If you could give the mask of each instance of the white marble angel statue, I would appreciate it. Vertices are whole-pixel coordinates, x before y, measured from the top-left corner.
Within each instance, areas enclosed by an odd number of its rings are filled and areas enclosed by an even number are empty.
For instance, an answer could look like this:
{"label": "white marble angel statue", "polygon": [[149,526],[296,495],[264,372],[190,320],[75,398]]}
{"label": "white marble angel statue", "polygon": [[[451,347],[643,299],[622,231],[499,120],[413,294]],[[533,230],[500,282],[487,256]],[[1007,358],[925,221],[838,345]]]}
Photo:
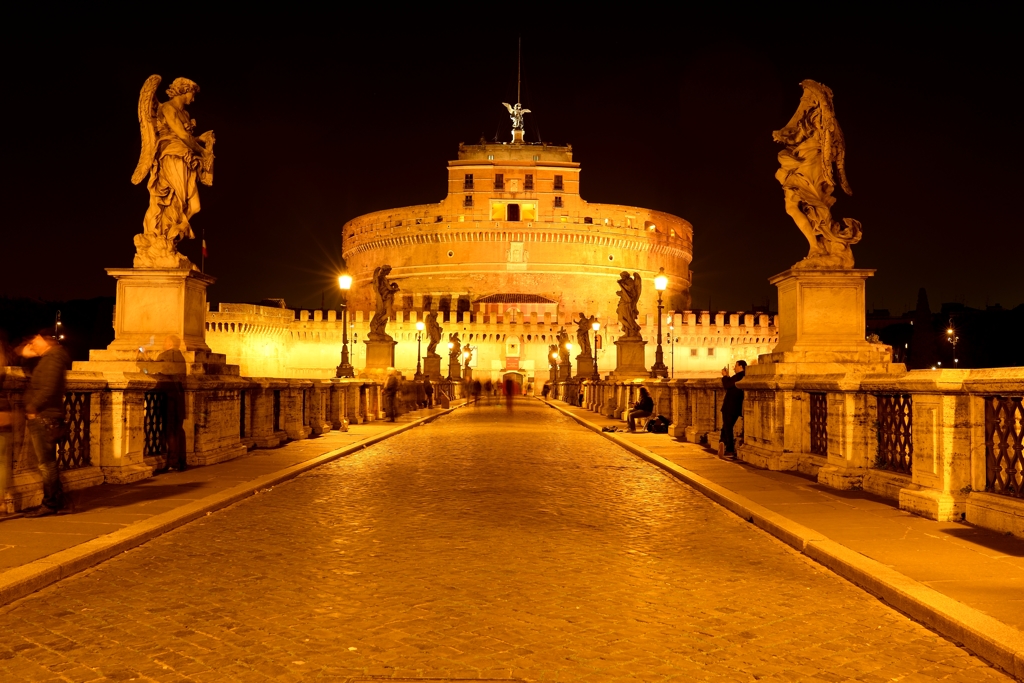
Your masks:
{"label": "white marble angel statue", "polygon": [[200,209],[197,181],[212,186],[215,136],[212,130],[194,137],[195,120],[190,118],[185,106],[192,103],[200,87],[187,78],[176,78],[166,91],[169,100],[161,103],[156,95],[162,76],[152,75],[145,82],[140,94],[138,113],[142,142],[140,159],[132,178],[133,184],[138,184],[149,175],[150,204],[143,221],[143,232],[134,237],[137,252],[133,262],[136,268],[196,269],[194,265],[176,250],[179,241],[195,237],[189,221]]}
{"label": "white marble angel statue", "polygon": [[847,195],[853,195],[845,171],[845,144],[842,131],[835,116],[832,90],[814,80],[804,80],[801,84],[804,89],[798,109],[784,128],[773,132],[773,139],[787,146],[778,155],[780,167],[775,176],[783,187],[786,210],[810,243],[809,255],[793,267],[800,268],[853,268],[854,260],[850,246],[861,240],[861,222],[850,218],[843,218],[845,227],[833,218],[830,210],[836,199],[832,196],[836,183],[834,168],[838,171],[839,184]]}
{"label": "white marble angel statue", "polygon": [[532,111],[528,109],[524,109],[520,103],[516,103],[514,106],[508,103],[502,103],[507,109],[513,124],[513,130],[520,130],[524,129],[524,115]]}

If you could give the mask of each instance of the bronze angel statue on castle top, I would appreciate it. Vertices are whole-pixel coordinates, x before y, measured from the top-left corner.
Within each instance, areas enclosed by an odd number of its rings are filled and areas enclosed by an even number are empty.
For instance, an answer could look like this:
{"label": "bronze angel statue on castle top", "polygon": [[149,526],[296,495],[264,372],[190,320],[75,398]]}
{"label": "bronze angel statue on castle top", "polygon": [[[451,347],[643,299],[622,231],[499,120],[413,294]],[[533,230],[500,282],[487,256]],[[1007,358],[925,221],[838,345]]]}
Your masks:
{"label": "bronze angel statue on castle top", "polygon": [[149,175],[150,204],[143,221],[143,232],[134,238],[137,251],[134,261],[134,268],[196,269],[194,265],[176,250],[180,240],[195,238],[189,220],[200,210],[197,181],[212,186],[215,136],[212,130],[195,137],[195,120],[190,118],[185,106],[191,104],[199,90],[197,83],[185,78],[176,78],[165,91],[170,100],[161,103],[155,94],[163,78],[153,74],[145,82],[140,94],[138,113],[142,142],[140,159],[132,178],[133,184],[138,184]]}
{"label": "bronze angel statue on castle top", "polygon": [[798,109],[784,128],[773,132],[773,139],[787,147],[778,154],[780,168],[775,175],[783,187],[786,210],[810,243],[809,255],[793,267],[800,268],[853,268],[854,260],[850,246],[861,240],[861,223],[851,218],[842,219],[845,226],[833,219],[830,210],[835,201],[832,195],[836,184],[836,170],[840,186],[847,195],[853,195],[845,173],[845,143],[842,131],[835,116],[832,90],[809,78],[801,83],[804,90]]}

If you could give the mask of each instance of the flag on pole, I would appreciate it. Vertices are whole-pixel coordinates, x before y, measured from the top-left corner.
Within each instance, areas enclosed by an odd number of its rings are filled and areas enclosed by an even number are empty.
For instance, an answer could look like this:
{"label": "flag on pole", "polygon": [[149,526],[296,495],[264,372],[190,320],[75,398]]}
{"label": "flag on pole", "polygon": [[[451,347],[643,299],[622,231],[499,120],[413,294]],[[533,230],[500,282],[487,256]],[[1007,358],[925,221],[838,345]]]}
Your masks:
{"label": "flag on pole", "polygon": [[203,258],[207,258],[208,256],[207,247],[205,239],[203,239],[202,242],[202,254]]}

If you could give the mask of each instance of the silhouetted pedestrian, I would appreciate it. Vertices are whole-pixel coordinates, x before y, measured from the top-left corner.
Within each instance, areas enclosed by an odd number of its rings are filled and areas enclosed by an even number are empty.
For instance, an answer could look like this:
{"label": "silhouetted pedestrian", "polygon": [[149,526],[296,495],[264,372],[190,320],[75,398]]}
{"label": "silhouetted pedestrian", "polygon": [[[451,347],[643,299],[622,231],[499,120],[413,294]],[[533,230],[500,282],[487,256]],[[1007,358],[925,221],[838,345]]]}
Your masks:
{"label": "silhouetted pedestrian", "polygon": [[433,406],[433,397],[434,389],[429,377],[430,376],[424,375],[423,380],[423,389],[425,397],[425,407],[429,408]]}
{"label": "silhouetted pedestrian", "polygon": [[386,414],[390,422],[394,422],[397,414],[397,395],[400,383],[397,370],[389,367],[387,377],[385,381],[382,393],[384,398]]}
{"label": "silhouetted pedestrian", "polygon": [[542,388],[542,398],[547,401],[551,388],[550,383],[545,382]]}
{"label": "silhouetted pedestrian", "polygon": [[21,348],[21,354],[27,358],[39,357],[38,362],[32,372],[29,386],[24,395],[25,410],[31,440],[43,481],[43,503],[35,510],[25,516],[36,517],[54,514],[64,508],[64,498],[56,456],[56,444],[65,431],[63,401],[66,388],[66,374],[69,363],[68,355],[58,342],[53,331],[48,329],[41,331]]}
{"label": "silhouetted pedestrian", "polygon": [[735,449],[734,430],[735,424],[742,413],[742,409],[744,394],[743,390],[736,387],[736,383],[744,378],[747,364],[744,360],[738,360],[734,367],[734,375],[729,377],[728,367],[722,369],[722,383],[726,390],[721,410],[722,416],[722,428],[718,453],[720,457],[735,458]]}

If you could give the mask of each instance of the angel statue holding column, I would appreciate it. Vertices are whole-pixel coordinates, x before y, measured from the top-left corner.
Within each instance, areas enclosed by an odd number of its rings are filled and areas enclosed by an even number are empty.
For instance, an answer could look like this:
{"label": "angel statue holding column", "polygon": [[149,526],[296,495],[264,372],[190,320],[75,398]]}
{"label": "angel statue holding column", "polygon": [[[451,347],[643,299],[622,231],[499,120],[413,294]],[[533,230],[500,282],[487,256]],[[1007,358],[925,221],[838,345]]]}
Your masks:
{"label": "angel statue holding column", "polygon": [[176,250],[180,240],[195,238],[189,219],[200,210],[197,181],[212,186],[215,136],[212,130],[195,137],[195,120],[191,119],[185,107],[193,102],[200,88],[195,82],[185,78],[176,78],[165,91],[170,100],[161,103],[155,94],[163,78],[153,74],[145,82],[140,94],[138,112],[142,142],[140,159],[132,178],[133,184],[139,184],[148,174],[149,206],[143,221],[143,232],[135,236],[136,253],[134,268],[196,269],[191,262]]}

